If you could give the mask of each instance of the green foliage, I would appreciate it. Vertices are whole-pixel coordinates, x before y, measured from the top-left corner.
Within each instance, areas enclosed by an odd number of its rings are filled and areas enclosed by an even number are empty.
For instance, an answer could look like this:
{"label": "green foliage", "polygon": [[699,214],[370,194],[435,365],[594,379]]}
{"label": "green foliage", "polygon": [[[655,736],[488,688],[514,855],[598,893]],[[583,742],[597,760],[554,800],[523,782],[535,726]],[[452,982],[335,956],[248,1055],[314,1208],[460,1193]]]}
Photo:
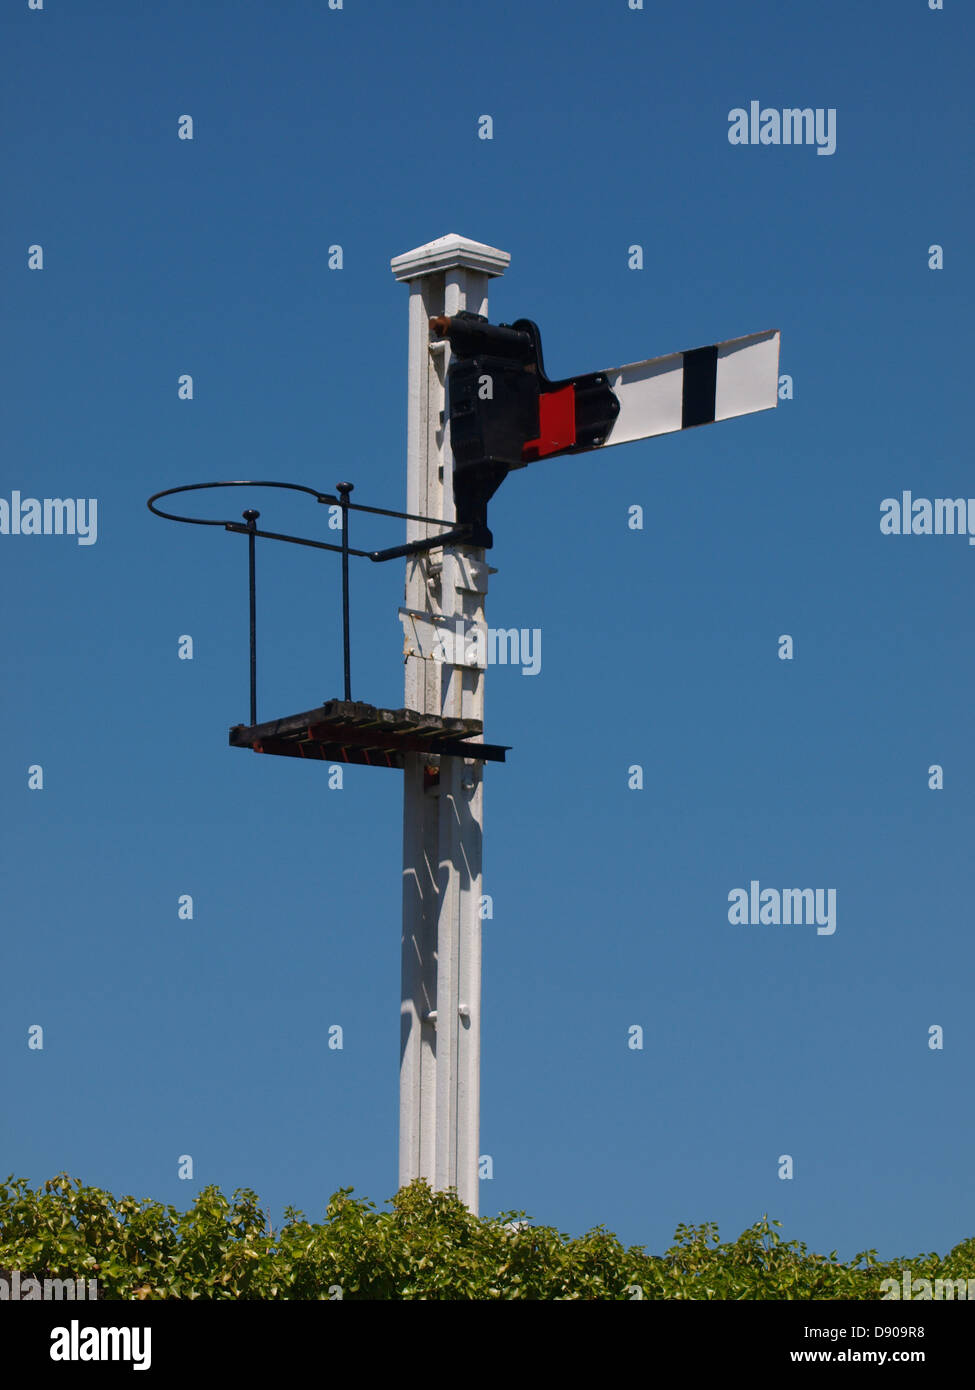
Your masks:
{"label": "green foliage", "polygon": [[189,1211],[84,1187],[63,1173],[32,1192],[24,1179],[0,1183],[0,1275],[15,1269],[43,1278],[96,1278],[102,1299],[475,1300],[562,1300],[701,1299],[734,1300],[880,1299],[883,1278],[900,1279],[905,1268],[916,1278],[966,1278],[975,1273],[975,1238],[962,1243],[943,1259],[934,1254],[884,1264],[869,1250],[847,1263],[809,1252],[803,1242],[784,1242],[766,1217],[748,1229],[733,1243],[720,1243],[716,1225],[678,1226],[674,1245],[658,1258],[639,1246],[627,1248],[601,1226],[574,1240],[552,1228],[527,1224],[521,1212],[474,1218],[453,1193],[434,1193],[421,1179],[400,1190],[383,1213],[343,1188],[329,1200],[323,1223],[311,1224],[300,1211],[288,1207],[283,1227],[274,1233],[253,1191],[237,1190],[231,1202],[215,1187],[204,1188]]}

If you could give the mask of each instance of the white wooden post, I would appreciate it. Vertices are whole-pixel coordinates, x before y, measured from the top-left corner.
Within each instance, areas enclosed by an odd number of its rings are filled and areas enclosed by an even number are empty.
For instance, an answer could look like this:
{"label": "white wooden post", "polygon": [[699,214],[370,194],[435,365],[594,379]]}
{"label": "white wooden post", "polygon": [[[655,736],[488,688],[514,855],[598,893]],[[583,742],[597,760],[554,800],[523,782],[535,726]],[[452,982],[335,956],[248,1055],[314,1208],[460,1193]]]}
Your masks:
{"label": "white wooden post", "polygon": [[[480,939],[481,845],[483,832],[482,763],[455,757],[442,758],[438,783],[425,790],[424,770],[431,758],[409,753],[405,761],[399,1186],[421,1175],[438,1191],[453,1186],[472,1213],[478,1211],[481,943]],[[502,274],[511,260],[506,252],[451,234],[392,259],[395,278],[409,284],[408,470],[406,511],[450,523],[454,518],[449,430],[442,422],[450,347],[445,339],[430,342],[429,318],[466,309],[487,315],[487,279]],[[457,546],[408,559],[404,610],[405,707],[424,713],[484,720],[484,665],[467,665],[457,630],[485,629],[484,598],[490,571],[482,548]],[[408,540],[419,539],[441,528],[408,521]],[[442,632],[449,633],[445,660],[434,654]]]}

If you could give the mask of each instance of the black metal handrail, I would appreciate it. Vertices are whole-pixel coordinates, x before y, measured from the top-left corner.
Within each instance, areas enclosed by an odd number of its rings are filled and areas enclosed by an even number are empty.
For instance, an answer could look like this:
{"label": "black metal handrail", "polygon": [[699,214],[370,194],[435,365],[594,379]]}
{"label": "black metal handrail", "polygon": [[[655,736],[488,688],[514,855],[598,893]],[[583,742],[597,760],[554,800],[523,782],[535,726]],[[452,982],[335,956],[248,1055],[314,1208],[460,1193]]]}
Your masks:
{"label": "black metal handrail", "polygon": [[[454,525],[436,535],[382,550],[369,551],[352,548],[349,544],[349,512],[353,510],[442,527],[446,524],[443,520],[350,502],[353,483],[343,482],[336,484],[338,496],[304,485],[268,480],[229,480],[186,485],[160,490],[148,499],[147,506],[154,515],[177,522],[221,527],[230,532],[247,535],[248,542],[249,633],[250,645],[250,714],[252,727],[257,724],[256,592],[256,541],[258,537],[302,545],[339,553],[342,558],[342,599],[344,698],[351,703],[351,672],[348,557],[353,556],[380,562],[426,552],[439,547],[456,543],[489,548],[492,543],[490,532],[473,524]],[[244,521],[190,517],[167,512],[154,505],[160,498],[183,493],[224,487],[267,487],[302,492],[315,498],[318,503],[342,507],[342,545],[336,545],[310,539],[258,529],[256,523],[261,513],[250,507],[242,513]]]}

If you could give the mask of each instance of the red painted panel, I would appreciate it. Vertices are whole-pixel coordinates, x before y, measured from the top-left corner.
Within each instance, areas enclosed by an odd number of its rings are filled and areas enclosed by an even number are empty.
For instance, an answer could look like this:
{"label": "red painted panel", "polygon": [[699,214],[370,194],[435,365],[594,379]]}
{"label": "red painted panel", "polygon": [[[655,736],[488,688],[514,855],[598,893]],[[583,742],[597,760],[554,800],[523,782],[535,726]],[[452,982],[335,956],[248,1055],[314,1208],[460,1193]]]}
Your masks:
{"label": "red painted panel", "polygon": [[541,458],[571,446],[576,443],[575,414],[575,392],[574,385],[570,384],[556,391],[544,393],[539,396],[539,437],[524,444],[522,457],[526,462]]}

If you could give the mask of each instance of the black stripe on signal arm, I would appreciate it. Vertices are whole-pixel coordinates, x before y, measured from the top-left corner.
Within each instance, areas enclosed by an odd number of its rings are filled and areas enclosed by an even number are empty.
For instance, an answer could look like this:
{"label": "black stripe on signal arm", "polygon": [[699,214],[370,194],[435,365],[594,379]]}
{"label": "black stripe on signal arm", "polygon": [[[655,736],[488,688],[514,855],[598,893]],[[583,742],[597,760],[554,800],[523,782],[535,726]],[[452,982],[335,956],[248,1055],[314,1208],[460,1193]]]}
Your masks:
{"label": "black stripe on signal arm", "polygon": [[716,377],[717,371],[718,349],[716,345],[683,352],[682,429],[712,422],[715,418]]}

